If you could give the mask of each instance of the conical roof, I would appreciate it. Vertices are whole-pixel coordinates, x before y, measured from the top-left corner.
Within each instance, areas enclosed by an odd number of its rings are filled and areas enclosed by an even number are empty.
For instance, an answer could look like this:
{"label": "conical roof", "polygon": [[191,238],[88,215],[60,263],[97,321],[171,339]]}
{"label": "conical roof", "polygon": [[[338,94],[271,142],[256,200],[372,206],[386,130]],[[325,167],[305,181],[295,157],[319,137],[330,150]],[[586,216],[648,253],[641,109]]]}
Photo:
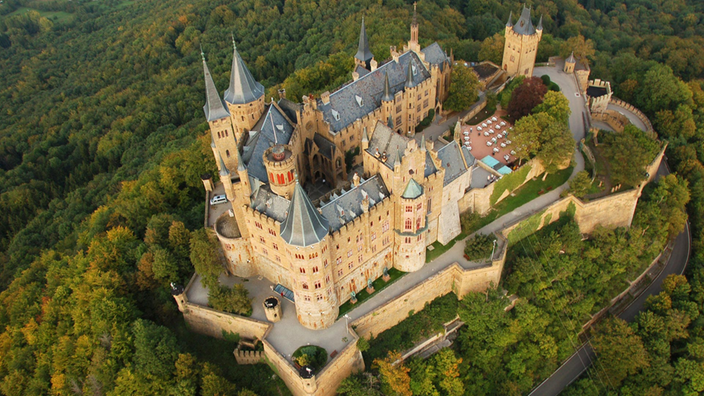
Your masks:
{"label": "conical roof", "polygon": [[212,121],[231,116],[224,105],[215,86],[203,53],[201,53],[203,64],[206,95],[206,103],[203,108],[207,121]]}
{"label": "conical roof", "polygon": [[408,64],[407,71],[407,75],[405,85],[405,87],[410,88],[414,86],[415,85],[413,79],[413,66],[411,61],[410,59]]}
{"label": "conical roof", "polygon": [[246,171],[247,169],[245,164],[240,154],[238,148],[236,151],[237,156],[238,166],[237,168],[238,172]]}
{"label": "conical roof", "polygon": [[542,22],[543,18],[541,14],[537,27],[537,30],[542,31],[543,29]]}
{"label": "conical roof", "polygon": [[225,92],[224,98],[228,103],[235,104],[245,104],[255,101],[264,95],[265,91],[263,85],[256,81],[253,77],[240,56],[233,41],[234,48],[229,87]]}
{"label": "conical roof", "polygon": [[383,101],[394,101],[394,97],[392,93],[391,95],[390,85],[387,71],[385,74],[385,82],[384,93],[381,99]]}
{"label": "conical roof", "polygon": [[230,172],[226,166],[223,160],[221,155],[218,155],[220,164],[220,173],[219,171],[220,176],[229,176],[230,174]]}
{"label": "conical roof", "polygon": [[292,245],[305,247],[320,242],[328,233],[328,222],[316,209],[303,189],[300,184],[296,180],[292,199],[288,211],[288,216],[281,225],[281,230],[280,234],[286,243]]}
{"label": "conical roof", "polygon": [[415,199],[419,197],[423,194],[423,189],[414,179],[410,179],[410,180],[403,194],[402,193],[402,198],[407,199]]}
{"label": "conical roof", "polygon": [[356,52],[355,58],[361,61],[366,63],[370,61],[373,57],[373,56],[369,48],[368,40],[365,27],[364,18],[362,18],[362,22],[359,40],[358,49],[357,54]]}
{"label": "conical roof", "polygon": [[511,27],[513,26],[512,19],[512,10],[509,15],[508,22],[506,23],[506,27]]}
{"label": "conical roof", "polygon": [[520,17],[516,24],[513,28],[513,31],[518,34],[525,35],[531,35],[535,33],[535,29],[532,23],[531,18],[531,13],[530,8],[524,7]]}
{"label": "conical roof", "polygon": [[576,60],[574,56],[574,52],[573,50],[571,54],[566,60],[566,62],[569,63],[576,63]]}

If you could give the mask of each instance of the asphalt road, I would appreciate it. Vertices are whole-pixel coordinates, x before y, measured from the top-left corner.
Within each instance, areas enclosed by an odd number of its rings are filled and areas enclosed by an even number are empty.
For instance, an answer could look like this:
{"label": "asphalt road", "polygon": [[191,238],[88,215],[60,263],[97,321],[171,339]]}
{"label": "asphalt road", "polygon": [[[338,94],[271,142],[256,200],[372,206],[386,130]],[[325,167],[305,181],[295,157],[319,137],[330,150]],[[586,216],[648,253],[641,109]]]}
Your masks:
{"label": "asphalt road", "polygon": [[[648,296],[658,294],[662,289],[662,282],[669,274],[682,274],[686,267],[689,257],[691,245],[689,224],[685,225],[685,230],[676,237],[672,252],[667,264],[663,271],[639,297],[618,316],[630,323],[642,309]],[[546,380],[533,390],[529,395],[554,396],[558,394],[581,375],[591,364],[595,354],[589,343],[586,343],[556,371]]]}

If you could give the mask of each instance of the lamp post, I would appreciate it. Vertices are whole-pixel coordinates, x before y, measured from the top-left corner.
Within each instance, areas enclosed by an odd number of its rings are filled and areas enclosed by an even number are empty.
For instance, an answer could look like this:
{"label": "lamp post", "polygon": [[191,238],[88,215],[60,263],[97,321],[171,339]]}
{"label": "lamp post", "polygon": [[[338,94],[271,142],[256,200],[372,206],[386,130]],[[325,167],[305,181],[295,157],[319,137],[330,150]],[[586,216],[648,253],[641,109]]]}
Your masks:
{"label": "lamp post", "polygon": [[493,242],[492,253],[490,259],[492,262],[493,260],[493,258],[495,250],[497,244],[497,240],[495,238]]}

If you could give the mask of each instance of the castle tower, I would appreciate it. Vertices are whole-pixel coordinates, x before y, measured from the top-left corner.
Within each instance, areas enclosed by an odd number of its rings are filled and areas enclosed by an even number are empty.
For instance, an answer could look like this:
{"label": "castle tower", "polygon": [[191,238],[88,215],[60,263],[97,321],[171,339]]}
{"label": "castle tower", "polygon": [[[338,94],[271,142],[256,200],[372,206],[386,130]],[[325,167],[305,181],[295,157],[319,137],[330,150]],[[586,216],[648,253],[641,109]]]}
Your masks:
{"label": "castle tower", "polygon": [[267,320],[274,323],[280,321],[282,316],[282,310],[280,302],[278,298],[274,296],[270,296],[263,301],[263,305],[265,313]]}
{"label": "castle tower", "polygon": [[575,65],[576,67],[576,60],[574,56],[574,51],[572,51],[571,55],[565,60],[564,71],[566,73],[574,73]]}
{"label": "castle tower", "polygon": [[229,170],[224,162],[222,157],[219,155],[219,169],[220,167],[219,173],[220,179],[223,184],[226,195],[229,202],[234,202],[235,198],[234,191],[232,187],[232,183],[231,174]]}
{"label": "castle tower", "polygon": [[[389,80],[388,73],[385,73],[385,81],[384,92],[381,98],[382,115],[382,119],[387,119],[393,115],[394,96],[391,92]],[[393,120],[390,128],[393,129]]]}
{"label": "castle tower", "polygon": [[172,291],[172,295],[176,301],[178,308],[180,312],[185,312],[186,308],[187,298],[184,287],[176,284],[172,282],[171,285]]}
{"label": "castle tower", "polygon": [[418,30],[418,26],[416,10],[416,4],[414,1],[413,8],[413,17],[410,30],[410,38],[408,42],[408,49],[420,53],[421,49],[418,40],[419,35]]}
{"label": "castle tower", "polygon": [[371,63],[374,57],[369,48],[368,39],[366,33],[365,25],[363,16],[359,39],[358,50],[355,56],[355,67],[360,66],[366,69],[371,70]]}
{"label": "castle tower", "polygon": [[239,198],[243,201],[240,203],[248,205],[250,204],[252,192],[250,182],[248,175],[248,171],[246,166],[240,155],[239,151],[237,151],[237,156],[238,164],[237,171],[240,179],[239,188],[240,191]]}
{"label": "castle tower", "polygon": [[534,27],[531,20],[531,9],[524,7],[519,19],[514,26],[512,22],[512,14],[509,15],[509,19],[505,28],[505,44],[502,65],[503,70],[511,77],[518,75],[523,75],[528,77],[532,77],[538,46],[542,36],[542,16],[537,27]]}
{"label": "castle tower", "polygon": [[233,168],[237,165],[234,153],[236,149],[236,145],[230,114],[225,105],[220,97],[206,63],[204,53],[201,52],[203,62],[206,96],[206,103],[203,108],[205,115],[210,127],[211,135],[211,147],[215,156],[215,159],[219,167],[219,161],[222,160],[228,165]]}
{"label": "castle tower", "polygon": [[294,188],[294,180],[297,173],[295,166],[296,162],[292,152],[292,148],[288,145],[275,144],[264,152],[263,157],[263,161],[267,171],[272,192],[287,199],[291,198]]}
{"label": "castle tower", "polygon": [[405,125],[404,132],[411,132],[412,128],[420,122],[420,119],[415,119],[419,116],[416,111],[418,105],[416,91],[416,85],[414,81],[414,69],[416,66],[410,60],[407,67],[407,75],[405,85],[405,91],[406,105],[404,106],[407,111],[407,114],[404,118]]}
{"label": "castle tower", "polygon": [[296,179],[293,195],[290,204],[287,217],[281,225],[280,236],[288,246],[286,250],[290,252],[290,276],[296,303],[295,304],[298,321],[305,327],[311,329],[322,329],[331,326],[335,321],[339,312],[337,295],[334,288],[332,268],[331,250],[328,245],[327,239],[329,226],[328,221],[318,212],[301,186]]}
{"label": "castle tower", "polygon": [[234,48],[229,87],[225,92],[224,99],[229,109],[236,136],[238,142],[242,142],[242,136],[252,128],[257,123],[264,111],[264,87],[254,79],[237,51],[235,43],[233,38],[233,46]]}
{"label": "castle tower", "polygon": [[397,204],[396,222],[397,228],[394,234],[395,239],[394,262],[394,266],[401,271],[406,272],[412,272],[421,269],[425,263],[426,244],[425,244],[427,228],[426,222],[427,218],[426,214],[427,212],[425,196],[422,186],[411,177],[403,193],[398,199]]}

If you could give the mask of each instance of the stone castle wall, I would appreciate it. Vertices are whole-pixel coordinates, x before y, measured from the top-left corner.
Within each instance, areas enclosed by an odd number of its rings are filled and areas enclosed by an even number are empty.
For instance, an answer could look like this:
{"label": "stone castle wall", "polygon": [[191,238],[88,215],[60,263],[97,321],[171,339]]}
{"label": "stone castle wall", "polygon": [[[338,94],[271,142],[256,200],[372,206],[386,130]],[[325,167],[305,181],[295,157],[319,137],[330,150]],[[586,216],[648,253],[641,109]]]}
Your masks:
{"label": "stone castle wall", "polygon": [[221,339],[223,338],[223,332],[227,332],[239,334],[241,338],[262,339],[271,324],[265,322],[219,311],[192,303],[186,302],[184,307],[183,314],[185,320],[191,330],[198,333],[207,335]]}
{"label": "stone castle wall", "polygon": [[498,285],[506,256],[506,242],[502,241],[492,263],[480,268],[464,269],[459,264],[455,263],[431,276],[424,281],[369,313],[355,320],[351,324],[360,337],[368,338],[376,335],[394,326],[408,317],[410,313],[422,310],[426,304],[438,297],[453,292],[460,298],[469,292],[485,290],[491,283]]}
{"label": "stone castle wall", "polygon": [[345,348],[322,369],[316,376],[317,390],[315,396],[332,396],[337,394],[336,391],[342,381],[350,375],[357,372],[363,371],[365,367],[362,354],[357,347],[356,341],[360,338],[350,328],[350,338],[353,340],[347,344]]}
{"label": "stone castle wall", "polygon": [[244,351],[239,349],[235,349],[233,353],[238,364],[241,365],[248,365],[257,364],[264,360],[265,355],[263,351]]}

